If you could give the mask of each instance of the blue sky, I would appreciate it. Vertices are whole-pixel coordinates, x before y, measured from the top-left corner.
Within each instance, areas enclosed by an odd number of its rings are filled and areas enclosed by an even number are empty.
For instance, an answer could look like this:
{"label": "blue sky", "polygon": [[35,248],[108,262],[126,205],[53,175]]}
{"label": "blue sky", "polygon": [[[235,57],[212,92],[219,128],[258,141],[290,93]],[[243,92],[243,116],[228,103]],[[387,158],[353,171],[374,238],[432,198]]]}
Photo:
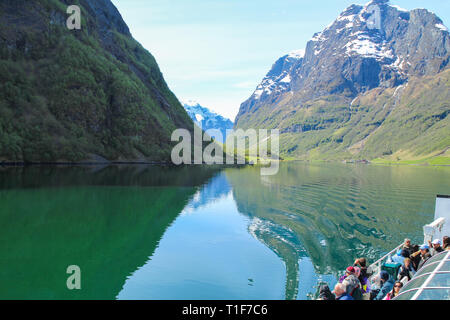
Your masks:
{"label": "blue sky", "polygon": [[[171,90],[182,100],[195,100],[214,111],[233,120],[239,109],[240,104],[248,98],[276,60],[291,51],[305,48],[307,42],[315,32],[319,32],[335,19],[345,8],[354,3],[365,4],[370,1],[346,0],[112,0],[119,10],[135,38],[154,55]],[[450,0],[391,0],[391,3],[407,9],[426,8],[434,12],[449,26],[450,18]]]}

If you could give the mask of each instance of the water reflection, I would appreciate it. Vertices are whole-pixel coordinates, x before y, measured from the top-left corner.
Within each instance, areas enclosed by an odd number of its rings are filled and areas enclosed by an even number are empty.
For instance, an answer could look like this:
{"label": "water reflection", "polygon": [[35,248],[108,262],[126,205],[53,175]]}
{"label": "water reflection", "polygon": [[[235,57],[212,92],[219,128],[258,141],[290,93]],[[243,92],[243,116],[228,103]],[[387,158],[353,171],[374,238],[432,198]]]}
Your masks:
{"label": "water reflection", "polygon": [[194,196],[192,200],[189,202],[187,208],[184,210],[187,212],[196,210],[222,198],[227,196],[231,190],[231,186],[228,181],[226,176],[223,174],[218,174],[207,184],[202,187]]}
{"label": "water reflection", "polygon": [[292,299],[300,298],[306,299],[307,293],[311,292],[320,276],[331,282],[335,280],[333,275],[318,275],[297,233],[288,227],[254,215],[248,212],[244,213],[239,210],[235,198],[235,192],[228,180],[229,174],[248,174],[249,170],[239,171],[232,169],[215,177],[197,193],[163,236],[157,249],[145,264],[129,277],[118,297],[120,299]]}
{"label": "water reflection", "polygon": [[[0,299],[305,299],[319,278],[334,282],[338,274],[359,255],[374,259],[395,246],[407,235],[416,242],[422,241],[422,226],[433,218],[435,194],[450,194],[450,168],[393,167],[329,164],[283,163],[277,176],[261,177],[258,167],[220,169],[200,166],[178,168],[147,166],[126,166],[74,168],[42,167],[0,169]],[[73,264],[80,265],[82,272],[82,291],[69,291],[66,287],[66,267]]]}
{"label": "water reflection", "polygon": [[250,220],[238,212],[231,190],[225,175],[219,175],[194,196],[192,200],[167,230],[154,253],[147,262],[129,277],[118,297],[120,299],[217,299],[221,300],[270,299],[284,299],[284,287],[285,271],[283,265],[276,255],[263,244],[251,236],[248,231]]}
{"label": "water reflection", "polygon": [[[84,168],[19,168],[0,171],[0,299],[114,299],[123,286],[127,276],[133,272],[151,256],[168,226],[172,223],[193,196],[218,170],[196,167],[192,170],[157,167],[134,167]],[[69,291],[66,286],[66,267],[74,264],[80,266],[82,274],[82,290]]]}
{"label": "water reflection", "polygon": [[312,261],[315,273],[322,275],[337,274],[354,261],[355,257],[364,256],[373,259],[396,246],[407,236],[418,242],[422,241],[422,226],[433,219],[435,194],[449,193],[450,170],[445,168],[390,167],[358,165],[283,163],[277,176],[261,177],[257,168],[250,168],[226,171],[239,210],[253,219],[250,231],[261,241],[273,250],[285,262],[287,271],[286,298],[295,298],[303,272],[299,263],[306,256]]}

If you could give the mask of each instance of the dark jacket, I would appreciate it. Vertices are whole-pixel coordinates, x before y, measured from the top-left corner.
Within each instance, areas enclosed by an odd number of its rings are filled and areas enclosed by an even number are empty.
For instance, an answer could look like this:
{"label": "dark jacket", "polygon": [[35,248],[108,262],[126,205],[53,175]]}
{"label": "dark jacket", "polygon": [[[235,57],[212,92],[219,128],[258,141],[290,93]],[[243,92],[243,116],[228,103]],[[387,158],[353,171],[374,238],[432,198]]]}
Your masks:
{"label": "dark jacket", "polygon": [[364,279],[368,279],[370,276],[370,274],[368,274],[368,270],[367,267],[360,267],[361,272],[359,278],[359,279],[362,284],[366,282],[365,281]]}
{"label": "dark jacket", "polygon": [[411,259],[413,266],[416,271],[418,270],[418,267],[420,263],[421,259],[420,251],[418,252],[417,252],[411,255],[410,259]]}
{"label": "dark jacket", "polygon": [[408,246],[404,245],[402,248],[403,250],[407,250],[407,251],[409,254],[409,256],[414,253],[414,249],[412,245]]}
{"label": "dark jacket", "polygon": [[351,294],[351,296],[352,296],[354,300],[363,300],[363,291],[360,287],[356,287],[358,288],[355,288]]}
{"label": "dark jacket", "polygon": [[319,291],[319,300],[336,300],[335,296],[333,294],[329,288],[328,285],[321,285]]}
{"label": "dark jacket", "polygon": [[431,255],[428,251],[425,255],[421,255],[421,258],[419,264],[417,268],[417,271],[421,269],[420,268],[431,258]]}
{"label": "dark jacket", "polygon": [[374,300],[383,300],[384,297],[390,292],[391,292],[394,286],[394,282],[391,276],[389,279],[383,283],[383,284],[380,290]]}
{"label": "dark jacket", "polygon": [[358,264],[354,264],[354,267],[359,267],[361,271],[359,276],[358,279],[360,281],[361,289],[362,293],[365,293],[367,288],[368,280],[368,279],[371,275],[370,273],[369,275],[368,269],[367,267],[363,267]]}
{"label": "dark jacket", "polygon": [[355,275],[351,274],[352,275],[348,275],[342,282],[346,289],[346,293],[350,295],[352,295],[353,291],[357,288],[360,287],[360,282],[358,278]]}
{"label": "dark jacket", "polygon": [[432,248],[431,251],[431,255],[433,256],[438,254],[444,251],[444,249],[440,246],[436,249]]}
{"label": "dark jacket", "polygon": [[415,271],[414,269],[410,264],[409,268],[406,268],[405,265],[402,265],[400,268],[398,278],[400,280],[404,278],[404,277],[408,277],[407,278],[409,282],[415,273]]}
{"label": "dark jacket", "polygon": [[353,297],[354,300],[362,300],[362,295],[361,284],[359,280],[354,274],[348,276],[343,280],[342,284],[345,286],[347,294]]}

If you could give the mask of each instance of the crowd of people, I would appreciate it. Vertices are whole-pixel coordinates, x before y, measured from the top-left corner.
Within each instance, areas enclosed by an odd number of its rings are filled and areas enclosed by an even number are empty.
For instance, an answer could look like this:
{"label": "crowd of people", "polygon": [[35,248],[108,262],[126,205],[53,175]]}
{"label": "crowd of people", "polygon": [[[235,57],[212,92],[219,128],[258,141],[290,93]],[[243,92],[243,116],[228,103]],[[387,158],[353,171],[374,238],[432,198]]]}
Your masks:
{"label": "crowd of people", "polygon": [[372,276],[368,268],[366,258],[361,258],[356,259],[353,265],[347,268],[345,274],[341,276],[333,291],[325,284],[320,286],[319,291],[319,300],[392,300],[397,296],[404,285],[413,278],[416,272],[420,270],[431,257],[444,251],[450,251],[450,238],[446,235],[442,240],[436,239],[420,246],[412,244],[410,239],[405,239],[402,247],[398,252],[388,259],[385,265],[386,269],[391,270],[391,273],[385,270],[381,270],[378,275]]}

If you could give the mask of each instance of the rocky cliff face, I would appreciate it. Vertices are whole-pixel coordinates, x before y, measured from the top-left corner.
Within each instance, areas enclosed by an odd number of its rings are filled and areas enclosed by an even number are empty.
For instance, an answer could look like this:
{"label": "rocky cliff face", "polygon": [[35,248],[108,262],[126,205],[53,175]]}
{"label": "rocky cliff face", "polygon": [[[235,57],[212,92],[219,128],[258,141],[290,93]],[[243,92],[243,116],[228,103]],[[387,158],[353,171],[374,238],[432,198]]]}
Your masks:
{"label": "rocky cliff face", "polygon": [[[352,5],[339,15],[337,19],[321,32],[315,34],[311,40],[307,43],[304,56],[296,60],[294,64],[283,65],[284,57],[275,63],[272,69],[250,98],[242,104],[236,122],[237,127],[277,127],[284,133],[298,133],[308,131],[321,131],[339,123],[336,129],[342,128],[352,117],[351,107],[358,97],[378,88],[385,90],[402,86],[412,79],[428,76],[435,76],[447,68],[450,56],[450,36],[441,19],[433,13],[423,9],[408,11],[391,5],[385,0],[375,0],[363,6]],[[307,153],[309,150],[300,150],[290,137],[292,151]],[[269,75],[281,69],[283,79],[275,79]],[[320,140],[307,148],[318,148]]]}
{"label": "rocky cliff face", "polygon": [[81,0],[77,2],[81,7],[82,30],[69,30],[66,26],[67,8],[73,2],[64,0],[1,0],[0,8],[0,160],[34,162],[77,161],[99,159],[126,161],[163,161],[170,160],[171,132],[176,128],[193,129],[193,124],[183,108],[167,86],[156,62],[152,55],[133,39],[127,26],[120,14],[110,0]]}
{"label": "rocky cliff face", "polygon": [[296,50],[282,57],[276,61],[269,72],[263,80],[258,86],[249,100],[242,104],[239,114],[242,114],[250,111],[259,103],[263,102],[275,103],[282,94],[291,90],[291,84],[293,72],[303,61],[305,50]]}

